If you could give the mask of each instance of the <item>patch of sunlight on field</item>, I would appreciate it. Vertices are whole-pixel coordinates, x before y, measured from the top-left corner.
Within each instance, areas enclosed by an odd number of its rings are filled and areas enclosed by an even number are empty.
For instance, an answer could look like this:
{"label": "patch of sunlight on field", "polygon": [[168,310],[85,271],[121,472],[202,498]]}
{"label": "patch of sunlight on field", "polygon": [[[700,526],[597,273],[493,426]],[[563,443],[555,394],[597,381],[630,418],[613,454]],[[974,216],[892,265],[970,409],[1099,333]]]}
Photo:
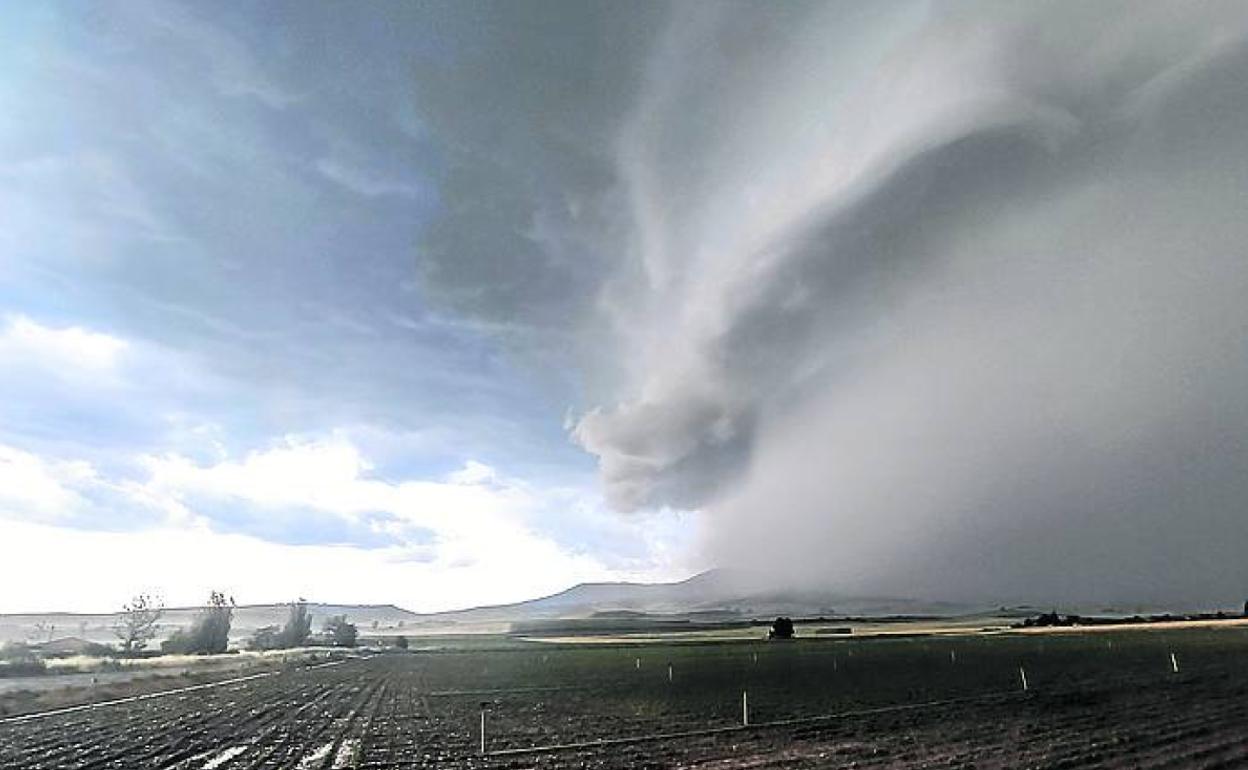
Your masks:
{"label": "patch of sunlight on field", "polygon": [[127,671],[208,668],[245,668],[253,665],[289,661],[302,661],[330,653],[334,648],[316,648],[310,647],[284,650],[258,651],[241,651],[212,655],[168,654],[150,657],[124,658],[80,655],[47,659],[45,662],[49,673],[57,674],[86,673],[105,671]]}

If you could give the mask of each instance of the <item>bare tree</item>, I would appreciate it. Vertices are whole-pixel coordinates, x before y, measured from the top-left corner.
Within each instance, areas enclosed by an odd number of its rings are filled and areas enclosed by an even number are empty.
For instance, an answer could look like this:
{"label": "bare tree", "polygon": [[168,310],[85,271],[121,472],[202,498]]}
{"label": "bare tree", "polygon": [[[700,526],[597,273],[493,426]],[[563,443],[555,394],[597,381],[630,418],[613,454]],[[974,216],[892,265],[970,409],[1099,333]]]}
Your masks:
{"label": "bare tree", "polygon": [[45,621],[37,621],[35,625],[36,632],[38,637],[42,637],[41,641],[47,642],[51,642],[54,634],[56,626]]}
{"label": "bare tree", "polygon": [[138,594],[127,604],[123,606],[122,612],[112,629],[121,642],[122,653],[131,654],[143,650],[158,631],[158,623],[163,614],[163,604],[148,594]]}

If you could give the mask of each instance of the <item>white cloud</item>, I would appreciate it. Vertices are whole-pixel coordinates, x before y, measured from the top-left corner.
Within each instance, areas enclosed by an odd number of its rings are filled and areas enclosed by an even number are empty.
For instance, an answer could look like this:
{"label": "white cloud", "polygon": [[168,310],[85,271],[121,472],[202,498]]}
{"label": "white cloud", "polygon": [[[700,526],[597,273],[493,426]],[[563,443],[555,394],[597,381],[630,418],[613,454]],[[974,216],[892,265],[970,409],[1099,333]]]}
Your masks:
{"label": "white cloud", "polygon": [[366,168],[337,159],[327,157],[319,159],[315,164],[316,170],[324,177],[357,194],[370,198],[388,195],[396,195],[406,197],[415,197],[418,193],[418,188],[414,185],[394,179]]}
{"label": "white cloud", "polygon": [[[142,489],[152,498],[162,500],[171,513],[182,511],[194,517],[196,500],[212,499],[236,505],[262,516],[281,509],[316,510],[402,538],[416,528],[433,532],[434,542],[398,545],[373,551],[378,563],[405,563],[412,579],[456,585],[435,600],[423,600],[422,606],[449,607],[471,602],[517,599],[559,589],[579,580],[619,578],[623,572],[609,567],[600,555],[563,547],[538,529],[538,520],[550,504],[567,502],[567,490],[540,490],[523,481],[504,477],[485,464],[472,461],[443,481],[417,480],[392,481],[372,476],[372,464],[343,436],[316,441],[289,439],[275,447],[211,465],[200,465],[178,455],[146,459],[151,476]],[[656,567],[664,577],[671,574],[670,556],[669,541],[655,542],[661,563],[636,560],[628,574]],[[393,518],[379,521],[369,518],[381,513]]]}
{"label": "white cloud", "polygon": [[[172,604],[197,602],[212,588],[226,589],[241,601],[279,601],[302,595],[321,600],[395,602],[416,610],[437,610],[533,598],[585,580],[666,579],[685,576],[673,548],[679,534],[660,527],[644,543],[651,553],[620,566],[582,549],[567,549],[535,529],[534,519],[550,501],[573,504],[567,490],[539,490],[473,461],[444,481],[389,481],[372,477],[370,463],[351,442],[337,436],[320,441],[292,440],[238,459],[200,465],[180,456],[147,458],[150,477],[146,482],[108,483],[90,464],[53,461],[9,447],[0,451],[0,500],[10,517],[0,519],[0,580],[14,586],[39,575],[38,590],[7,595],[0,611],[39,608],[109,609],[138,589],[158,591]],[[395,518],[381,523],[400,534],[410,525],[433,531],[435,542],[362,549],[346,545],[290,545],[214,530],[211,519],[194,509],[205,498],[218,499],[256,516],[311,509],[355,521],[367,514],[386,513]],[[81,530],[56,521],[87,504],[75,489],[82,484],[109,487],[127,504],[166,511],[167,518],[154,528],[118,533]],[[73,570],[45,570],[48,561],[75,565]]]}
{"label": "white cloud", "polygon": [[493,468],[478,461],[468,460],[460,470],[454,472],[448,476],[448,481],[455,484],[474,484],[488,482],[494,480],[497,474]]}
{"label": "white cloud", "polygon": [[8,316],[0,333],[0,361],[10,367],[22,363],[35,363],[62,371],[71,370],[87,371],[93,374],[107,373],[116,369],[129,345],[127,341],[111,335],[77,326],[59,327],[45,326],[24,315]]}
{"label": "white cloud", "polygon": [[34,454],[0,444],[0,518],[21,516],[39,519],[55,519],[68,514],[81,507],[86,502],[72,487],[74,483],[94,477],[94,471],[86,463],[64,462],[48,462]]}

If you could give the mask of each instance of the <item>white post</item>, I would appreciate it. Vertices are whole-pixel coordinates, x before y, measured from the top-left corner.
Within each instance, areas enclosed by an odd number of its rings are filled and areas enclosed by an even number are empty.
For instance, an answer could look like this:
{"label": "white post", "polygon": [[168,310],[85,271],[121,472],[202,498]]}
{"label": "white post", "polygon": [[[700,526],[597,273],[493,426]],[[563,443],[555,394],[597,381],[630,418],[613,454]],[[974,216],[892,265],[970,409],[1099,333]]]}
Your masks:
{"label": "white post", "polygon": [[752,653],[753,663],[756,664],[758,659],[757,652]]}
{"label": "white post", "polygon": [[1018,670],[1020,675],[1022,690],[1027,692],[1028,688],[1028,682],[1026,677],[1025,670],[1020,666]]}
{"label": "white post", "polygon": [[956,651],[954,650],[950,650],[950,658],[951,664],[956,664]]}
{"label": "white post", "polygon": [[668,669],[668,677],[669,683],[673,681],[673,666],[669,662]]}
{"label": "white post", "polygon": [[483,757],[486,753],[486,712],[484,708],[482,708],[480,714],[480,753]]}
{"label": "white post", "polygon": [[638,657],[636,658],[635,659],[635,670],[639,670],[640,668],[640,658]]}
{"label": "white post", "polygon": [[1179,673],[1179,665],[1175,653],[1171,652],[1170,655],[1170,660],[1173,672],[1174,673]]}
{"label": "white post", "polygon": [[742,714],[743,726],[749,726],[748,698],[747,691],[743,690],[742,699]]}

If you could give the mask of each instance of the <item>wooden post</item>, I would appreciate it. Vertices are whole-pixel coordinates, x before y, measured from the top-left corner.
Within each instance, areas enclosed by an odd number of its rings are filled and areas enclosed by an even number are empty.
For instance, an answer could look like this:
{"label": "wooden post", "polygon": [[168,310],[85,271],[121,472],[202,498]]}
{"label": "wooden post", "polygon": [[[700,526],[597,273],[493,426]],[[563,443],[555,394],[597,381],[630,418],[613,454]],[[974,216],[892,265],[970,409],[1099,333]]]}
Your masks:
{"label": "wooden post", "polygon": [[747,691],[743,690],[742,699],[742,720],[743,726],[749,726],[748,696]]}
{"label": "wooden post", "polygon": [[483,757],[486,753],[486,704],[482,702],[480,713],[480,753]]}

